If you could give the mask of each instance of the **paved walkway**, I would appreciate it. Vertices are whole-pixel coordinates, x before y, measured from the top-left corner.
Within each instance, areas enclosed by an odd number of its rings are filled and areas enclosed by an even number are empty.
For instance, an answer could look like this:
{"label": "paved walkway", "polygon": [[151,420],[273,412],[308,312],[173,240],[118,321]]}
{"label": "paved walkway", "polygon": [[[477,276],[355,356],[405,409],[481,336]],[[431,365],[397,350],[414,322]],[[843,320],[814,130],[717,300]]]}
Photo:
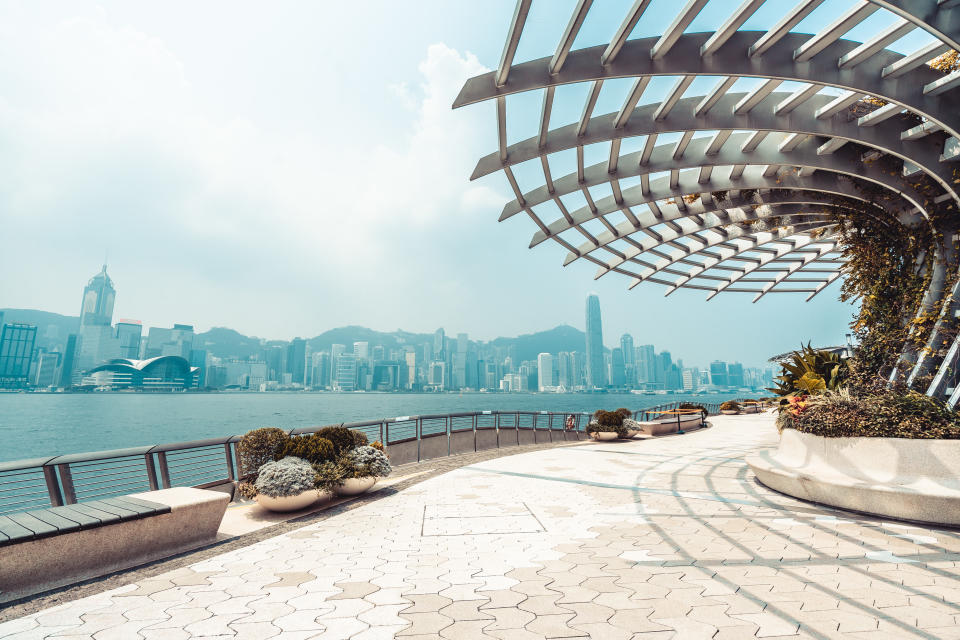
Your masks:
{"label": "paved walkway", "polygon": [[405,640],[583,638],[618,640],[773,637],[808,638],[960,638],[960,532],[897,524],[813,506],[777,494],[756,483],[743,461],[744,453],[777,441],[769,416],[714,418],[714,429],[637,443],[596,443],[530,452],[471,465],[297,530],[177,570],[0,625],[0,639],[91,638],[356,639],[401,638]]}

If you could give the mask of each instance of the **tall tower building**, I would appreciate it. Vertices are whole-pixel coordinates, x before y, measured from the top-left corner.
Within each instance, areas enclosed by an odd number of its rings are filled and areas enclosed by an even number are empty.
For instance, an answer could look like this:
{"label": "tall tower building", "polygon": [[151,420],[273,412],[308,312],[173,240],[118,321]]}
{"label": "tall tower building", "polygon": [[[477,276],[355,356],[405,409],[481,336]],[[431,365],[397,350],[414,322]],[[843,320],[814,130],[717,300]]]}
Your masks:
{"label": "tall tower building", "polygon": [[557,382],[554,378],[554,361],[553,356],[549,353],[540,353],[537,360],[538,370],[538,390],[542,392],[551,388],[557,386]]}
{"label": "tall tower building", "polygon": [[80,324],[81,330],[87,326],[111,326],[116,293],[112,281],[107,274],[107,265],[103,265],[102,271],[91,278],[84,290],[83,295],[80,316]]}
{"label": "tall tower building", "polygon": [[606,387],[606,379],[604,362],[601,315],[598,296],[590,293],[586,302],[586,381],[588,387]]}

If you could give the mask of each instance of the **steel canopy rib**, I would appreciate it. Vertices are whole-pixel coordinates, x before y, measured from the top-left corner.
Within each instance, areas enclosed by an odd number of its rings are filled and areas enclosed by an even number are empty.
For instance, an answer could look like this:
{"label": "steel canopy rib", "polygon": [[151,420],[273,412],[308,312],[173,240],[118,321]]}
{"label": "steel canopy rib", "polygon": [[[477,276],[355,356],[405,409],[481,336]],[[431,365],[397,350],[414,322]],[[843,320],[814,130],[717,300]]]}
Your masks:
{"label": "steel canopy rib", "polygon": [[708,0],[688,0],[687,4],[677,15],[661,37],[650,50],[650,59],[655,60],[663,58],[670,50],[681,36],[686,29],[708,2]]}
{"label": "steel canopy rib", "polygon": [[835,42],[845,33],[877,11],[879,7],[865,0],[859,0],[856,4],[822,31],[812,37],[794,52],[794,61],[799,62],[806,62]]}
{"label": "steel canopy rib", "polygon": [[731,36],[767,1],[765,0],[745,0],[736,10],[708,40],[700,49],[701,56],[708,56],[713,54],[728,41]]}
{"label": "steel canopy rib", "polygon": [[852,68],[856,66],[894,42],[914,30],[916,26],[904,19],[899,20],[839,59],[838,68]]}
{"label": "steel canopy rib", "polygon": [[779,22],[762,36],[750,47],[748,52],[750,57],[760,56],[767,52],[772,47],[795,26],[821,4],[825,0],[802,0],[799,4],[782,18]]}
{"label": "steel canopy rib", "polygon": [[592,0],[579,0],[556,50],[549,64],[549,74],[554,75],[561,71],[573,44],[585,18],[592,4]]}
{"label": "steel canopy rib", "polygon": [[511,23],[508,35],[497,71],[496,84],[499,88],[506,84],[508,77],[524,26],[528,14],[531,6],[532,0],[518,0]]}
{"label": "steel canopy rib", "polygon": [[652,0],[636,0],[624,20],[619,27],[608,46],[601,55],[601,65],[605,66],[614,61],[644,12]]}

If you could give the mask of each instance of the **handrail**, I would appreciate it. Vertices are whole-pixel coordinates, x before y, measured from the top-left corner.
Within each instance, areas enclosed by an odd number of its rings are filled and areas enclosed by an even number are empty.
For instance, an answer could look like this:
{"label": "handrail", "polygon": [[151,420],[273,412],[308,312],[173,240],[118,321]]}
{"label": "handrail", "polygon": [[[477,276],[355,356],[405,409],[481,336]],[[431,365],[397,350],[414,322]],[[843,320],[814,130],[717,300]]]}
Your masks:
{"label": "handrail", "polygon": [[[188,486],[207,487],[236,482],[237,446],[243,435],[231,436],[82,453],[0,462],[0,515],[74,503],[92,498],[129,493],[139,486],[145,491],[180,486],[178,476],[195,483]],[[496,446],[500,447],[500,432],[518,432],[516,443],[520,442],[519,432],[547,432],[550,439],[571,433],[583,435],[592,414],[588,412],[508,411],[483,411],[401,416],[346,423],[338,425],[364,432],[370,440],[379,440],[387,447],[417,441],[417,462],[421,460],[421,440],[446,436],[450,453],[449,441],[454,435],[472,431],[477,448],[477,432],[496,431]],[[635,411],[631,414],[635,420],[648,421],[663,413],[678,411],[680,402],[672,402]],[[287,435],[309,434],[321,430],[323,426],[288,428]],[[719,413],[719,403],[702,404],[710,416]],[[567,416],[574,416],[574,429],[566,430]],[[424,433],[424,421],[439,424],[428,424],[428,432]],[[210,464],[198,464],[195,460],[209,460]],[[223,447],[219,453],[213,447]]]}

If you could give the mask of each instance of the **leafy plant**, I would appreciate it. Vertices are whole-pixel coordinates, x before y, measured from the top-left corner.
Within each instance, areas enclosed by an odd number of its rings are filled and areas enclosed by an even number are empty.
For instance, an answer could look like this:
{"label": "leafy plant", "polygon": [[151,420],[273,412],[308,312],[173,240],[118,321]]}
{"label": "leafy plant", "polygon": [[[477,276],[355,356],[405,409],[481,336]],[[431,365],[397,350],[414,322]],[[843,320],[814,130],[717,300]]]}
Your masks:
{"label": "leafy plant", "polygon": [[684,402],[679,404],[678,408],[682,410],[692,410],[696,409],[700,410],[701,414],[705,417],[708,413],[707,409],[703,405],[695,403]]}
{"label": "leafy plant", "polygon": [[248,431],[236,446],[239,477],[241,481],[253,483],[256,479],[257,472],[264,464],[275,460],[279,451],[283,448],[289,437],[285,432],[280,429],[272,427],[267,427]]}
{"label": "leafy plant", "polygon": [[266,463],[260,469],[254,487],[258,493],[274,498],[295,496],[305,491],[314,490],[316,483],[316,472],[310,463],[305,460],[294,457],[286,457],[279,460]]}
{"label": "leafy plant", "polygon": [[818,393],[827,390],[836,390],[844,386],[850,375],[849,361],[830,351],[812,349],[809,343],[805,346],[801,346],[801,350],[792,352],[787,360],[781,363],[781,374],[776,379],[776,387],[767,389],[783,398],[793,395]]}
{"label": "leafy plant", "polygon": [[335,459],[333,444],[317,432],[313,434],[290,437],[280,449],[276,457],[278,459],[290,456],[303,459],[312,464],[317,464]]}
{"label": "leafy plant", "polygon": [[315,485],[317,489],[327,492],[333,492],[342,485],[347,476],[347,471],[344,465],[339,460],[325,462],[318,465],[314,465],[315,477]]}
{"label": "leafy plant", "polygon": [[720,406],[720,410],[733,411],[741,411],[741,405],[734,400],[729,400],[724,402]]}
{"label": "leafy plant", "polygon": [[393,471],[389,461],[383,452],[369,446],[361,446],[350,451],[342,458],[349,477],[359,478],[364,477],[386,477]]}
{"label": "leafy plant", "polygon": [[382,452],[386,455],[387,453],[385,447],[382,442],[378,441],[373,441],[375,442],[370,443],[369,447],[370,446]]}
{"label": "leafy plant", "polygon": [[625,437],[627,432],[623,425],[625,417],[621,410],[613,411],[599,410],[594,413],[594,418],[587,426],[586,430],[588,434],[600,432],[616,432],[619,437]]}
{"label": "leafy plant", "polygon": [[334,457],[338,457],[347,451],[357,446],[362,446],[367,444],[366,436],[362,432],[354,431],[342,426],[327,426],[318,430],[315,434],[330,441],[333,447],[334,453]]}
{"label": "leafy plant", "polygon": [[795,428],[799,431],[825,437],[884,437],[926,439],[960,439],[960,414],[951,410],[941,401],[902,387],[890,388],[872,388],[862,395],[863,390],[846,388],[838,391],[829,391],[794,402],[794,409],[781,415],[777,425],[782,428]]}

